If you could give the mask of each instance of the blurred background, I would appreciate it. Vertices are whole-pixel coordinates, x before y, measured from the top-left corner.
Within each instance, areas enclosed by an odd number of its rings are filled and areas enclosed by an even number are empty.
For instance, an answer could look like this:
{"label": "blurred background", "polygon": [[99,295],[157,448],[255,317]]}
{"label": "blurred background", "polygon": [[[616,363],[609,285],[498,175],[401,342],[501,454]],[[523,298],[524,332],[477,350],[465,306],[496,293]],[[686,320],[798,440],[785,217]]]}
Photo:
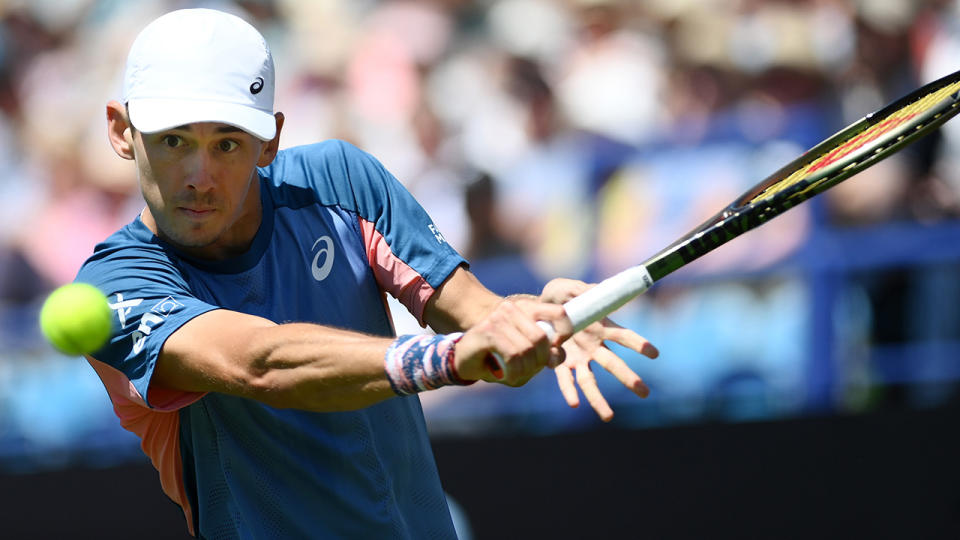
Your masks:
{"label": "blurred background", "polygon": [[[0,512],[10,532],[45,538],[50,507],[64,515],[74,536],[107,538],[149,519],[159,539],[183,536],[182,515],[164,498],[136,439],[120,428],[101,384],[85,361],[56,354],[41,338],[36,322],[40,304],[51,289],[70,280],[96,243],[136,216],[142,206],[133,167],[113,154],[105,134],[105,102],[118,97],[126,52],[138,30],[171,8],[205,6],[236,12],[260,28],[271,45],[277,66],[277,108],[286,114],[282,147],[341,137],[376,155],[419,200],[484,283],[501,294],[536,292],[554,276],[597,281],[653,254],[821,139],[916,87],[960,68],[960,2],[941,0],[263,0],[220,2],[85,0],[0,0],[0,275],[0,487]],[[635,537],[643,531],[661,537],[833,535],[851,526],[866,536],[957,537],[960,533],[960,470],[954,463],[960,390],[960,129],[958,122],[671,276],[612,317],[656,343],[662,356],[652,361],[617,349],[653,390],[650,398],[640,401],[597,367],[597,377],[617,415],[611,425],[602,425],[588,407],[568,409],[548,371],[520,390],[480,384],[422,395],[443,479],[462,515],[465,537]],[[500,473],[481,479],[464,463],[495,461]],[[424,331],[395,303],[398,331]]]}

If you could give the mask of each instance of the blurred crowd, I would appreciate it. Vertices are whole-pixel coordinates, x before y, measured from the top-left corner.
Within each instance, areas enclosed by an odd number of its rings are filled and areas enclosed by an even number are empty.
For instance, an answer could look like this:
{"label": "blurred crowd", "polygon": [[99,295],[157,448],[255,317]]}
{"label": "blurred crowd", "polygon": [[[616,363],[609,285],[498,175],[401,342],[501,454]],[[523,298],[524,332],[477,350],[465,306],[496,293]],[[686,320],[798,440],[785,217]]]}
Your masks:
{"label": "blurred crowd", "polygon": [[[213,7],[241,14],[265,33],[277,64],[277,108],[286,114],[282,147],[334,138],[346,139],[377,156],[424,205],[450,243],[466,255],[479,277],[498,293],[535,292],[549,278],[560,276],[597,280],[653,254],[819,140],[921,84],[960,68],[960,2],[941,0],[267,0],[191,2],[179,0],[1,0],[0,5],[0,233],[0,410],[6,389],[21,385],[29,363],[47,378],[54,363],[70,374],[77,364],[57,361],[38,337],[35,320],[39,302],[52,287],[69,281],[97,242],[136,216],[142,205],[132,165],[114,156],[105,136],[105,102],[118,97],[126,52],[138,30],[160,13],[182,7]],[[960,124],[948,128],[829,192],[818,204],[802,207],[699,261],[688,276],[761,271],[794,255],[816,227],[859,227],[891,222],[948,223],[960,210]],[[683,389],[683,373],[717,371],[746,357],[777,364],[784,392],[796,392],[805,372],[803,350],[785,353],[784,344],[804,337],[806,292],[792,280],[752,287],[728,283],[699,296],[696,309],[683,293],[660,293],[655,302],[633,307],[639,331],[676,347],[660,377]],[[727,322],[705,315],[712,301],[718,310],[740,313]],[[9,398],[6,412],[0,411],[0,437],[14,422]],[[770,313],[800,307],[770,328]]]}

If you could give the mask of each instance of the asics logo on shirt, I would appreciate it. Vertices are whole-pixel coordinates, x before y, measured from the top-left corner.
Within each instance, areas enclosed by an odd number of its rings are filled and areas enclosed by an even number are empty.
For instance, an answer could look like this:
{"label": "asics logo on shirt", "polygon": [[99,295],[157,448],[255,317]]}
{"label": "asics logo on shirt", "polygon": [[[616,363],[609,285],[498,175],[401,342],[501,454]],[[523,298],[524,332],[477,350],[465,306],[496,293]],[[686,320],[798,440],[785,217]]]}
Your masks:
{"label": "asics logo on shirt", "polygon": [[316,240],[310,251],[316,251],[311,267],[311,272],[314,279],[319,282],[324,280],[330,273],[333,267],[334,255],[334,244],[332,240],[329,236],[322,236]]}

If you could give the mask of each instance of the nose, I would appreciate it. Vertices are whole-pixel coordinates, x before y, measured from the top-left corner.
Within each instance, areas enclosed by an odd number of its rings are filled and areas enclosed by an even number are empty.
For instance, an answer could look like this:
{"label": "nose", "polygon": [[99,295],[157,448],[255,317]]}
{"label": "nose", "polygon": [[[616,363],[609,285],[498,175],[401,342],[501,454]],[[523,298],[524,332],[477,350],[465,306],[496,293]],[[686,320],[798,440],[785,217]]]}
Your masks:
{"label": "nose", "polygon": [[211,190],[215,184],[214,177],[213,161],[208,152],[202,151],[196,151],[190,156],[187,166],[186,184],[189,189],[195,190],[201,192],[206,192]]}

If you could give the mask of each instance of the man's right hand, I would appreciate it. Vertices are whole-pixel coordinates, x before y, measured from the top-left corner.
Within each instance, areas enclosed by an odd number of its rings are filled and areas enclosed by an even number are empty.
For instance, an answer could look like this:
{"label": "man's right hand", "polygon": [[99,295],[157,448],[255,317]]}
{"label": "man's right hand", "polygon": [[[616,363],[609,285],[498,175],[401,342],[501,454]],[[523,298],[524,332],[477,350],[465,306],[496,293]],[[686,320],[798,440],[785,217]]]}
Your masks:
{"label": "man's right hand", "polygon": [[[521,295],[506,298],[482,320],[467,331],[457,344],[455,354],[455,366],[460,377],[467,380],[481,380],[515,386],[522,386],[546,366],[555,367],[563,361],[564,354],[561,344],[572,334],[572,326],[561,305],[543,302],[532,296]],[[488,357],[496,352],[504,360],[505,372],[503,378],[499,380],[489,368]],[[557,331],[551,343],[545,331],[537,325],[536,321],[546,321],[552,324]]]}

